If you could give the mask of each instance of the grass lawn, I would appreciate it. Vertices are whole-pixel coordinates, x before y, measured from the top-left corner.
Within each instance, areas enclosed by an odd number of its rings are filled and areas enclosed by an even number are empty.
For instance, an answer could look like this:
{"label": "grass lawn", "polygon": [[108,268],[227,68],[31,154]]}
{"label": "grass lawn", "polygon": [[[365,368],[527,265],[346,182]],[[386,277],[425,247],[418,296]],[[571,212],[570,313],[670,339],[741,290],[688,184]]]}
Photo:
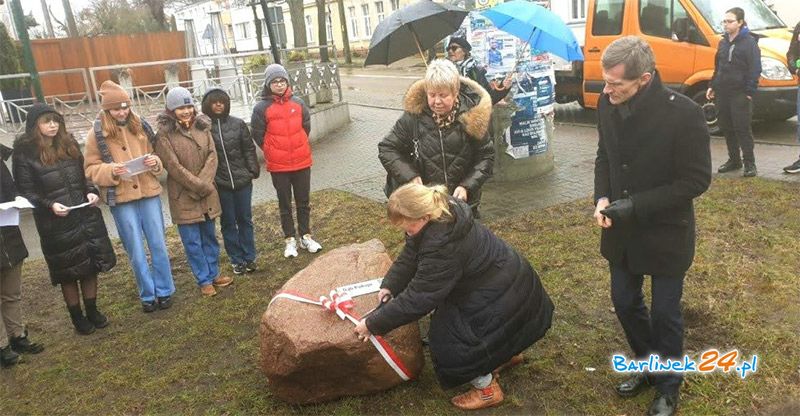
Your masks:
{"label": "grass lawn", "polygon": [[[447,399],[457,392],[440,389],[428,361],[420,379],[381,394],[304,407],[288,405],[272,397],[258,365],[258,323],[274,291],[315,257],[305,252],[292,261],[283,259],[276,202],[255,208],[260,272],[239,279],[213,299],[200,297],[174,227],[167,232],[177,290],[173,309],[142,314],[135,284],[122,247],[116,242],[119,263],[113,272],[100,276],[99,305],[113,324],[89,336],[75,335],[58,289],[50,286],[44,261],[27,261],[24,267],[23,306],[32,339],[47,346],[42,355],[25,357],[25,363],[0,371],[0,414],[312,414],[335,415],[378,414],[455,414]],[[800,414],[800,193],[796,184],[768,181],[715,178],[711,190],[697,201],[698,243],[694,265],[687,274],[683,299],[687,352],[695,356],[706,349],[739,350],[746,358],[758,354],[758,370],[744,379],[732,373],[690,374],[682,391],[681,414]],[[586,199],[515,217],[487,221],[487,225],[523,253],[537,269],[557,308],[552,328],[545,338],[524,353],[528,361],[500,378],[507,399],[500,407],[475,414],[644,414],[652,397],[651,391],[626,401],[613,394],[613,384],[622,378],[610,365],[611,353],[630,353],[611,307],[607,264],[599,254],[599,229],[593,225],[591,203]],[[378,237],[394,257],[398,253],[403,237],[384,220],[384,205],[341,192],[327,191],[312,195],[314,232],[327,249]]]}

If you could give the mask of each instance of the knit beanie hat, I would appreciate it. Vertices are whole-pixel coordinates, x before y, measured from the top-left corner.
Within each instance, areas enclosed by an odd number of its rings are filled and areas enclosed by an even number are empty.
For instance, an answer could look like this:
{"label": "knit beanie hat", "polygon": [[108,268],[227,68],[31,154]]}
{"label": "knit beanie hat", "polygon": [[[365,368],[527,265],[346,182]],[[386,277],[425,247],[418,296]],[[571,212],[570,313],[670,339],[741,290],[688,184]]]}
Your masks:
{"label": "knit beanie hat", "polygon": [[32,132],[37,126],[37,122],[38,118],[45,114],[50,113],[54,113],[62,124],[63,122],[63,116],[54,109],[48,105],[43,103],[37,103],[28,109],[26,123],[26,133]]}
{"label": "knit beanie hat", "polygon": [[274,80],[278,78],[283,78],[289,81],[289,76],[287,71],[282,65],[278,64],[270,64],[265,71],[265,87],[268,87],[270,83]]}
{"label": "knit beanie hat", "polygon": [[120,85],[108,79],[107,81],[103,82],[98,92],[101,97],[101,106],[103,110],[109,110],[117,108],[128,108],[131,104],[131,100],[129,95]]}
{"label": "knit beanie hat", "polygon": [[455,44],[459,46],[467,52],[471,51],[472,47],[466,39],[467,38],[461,37],[451,37],[449,41],[449,45]]}
{"label": "knit beanie hat", "polygon": [[181,87],[175,87],[170,89],[166,97],[166,110],[173,111],[179,107],[188,106],[194,106],[195,104],[194,100],[191,93],[185,88]]}

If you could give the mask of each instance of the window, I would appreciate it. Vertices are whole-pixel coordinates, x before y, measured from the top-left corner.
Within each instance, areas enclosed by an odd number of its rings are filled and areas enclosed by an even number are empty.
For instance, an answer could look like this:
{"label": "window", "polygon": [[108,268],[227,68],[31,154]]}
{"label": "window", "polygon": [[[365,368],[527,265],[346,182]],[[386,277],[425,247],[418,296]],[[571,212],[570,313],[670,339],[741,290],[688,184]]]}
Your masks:
{"label": "window", "polygon": [[375,2],[375,6],[377,14],[378,23],[382,22],[384,19],[384,8],[382,0],[377,2]]}
{"label": "window", "polygon": [[623,18],[623,12],[624,0],[598,0],[595,5],[592,28],[592,34],[600,36],[615,35],[621,34]]}
{"label": "window", "polygon": [[333,35],[332,22],[331,13],[327,11],[326,16],[326,22],[327,38],[329,43],[334,41],[333,40]]}
{"label": "window", "polygon": [[[283,10],[279,7],[269,7],[268,10],[272,23],[274,35],[276,38],[277,44],[286,47],[286,38],[287,40],[285,25],[283,17]],[[267,29],[266,20],[262,18],[263,30],[262,34],[264,38],[269,38]]]}
{"label": "window", "polygon": [[249,36],[249,22],[243,22],[245,23],[240,23],[235,25],[235,30],[234,35],[236,39],[247,39]]}
{"label": "window", "polygon": [[639,17],[639,22],[642,33],[653,36],[669,39],[685,41],[700,44],[706,44],[704,38],[696,27],[684,8],[678,1],[672,0],[646,0],[640,4]]}
{"label": "window", "polygon": [[587,9],[586,4],[586,0],[571,0],[571,15],[570,13],[571,20],[586,20],[586,11]]}
{"label": "window", "polygon": [[395,11],[399,9],[399,0],[390,0],[391,4],[391,7],[392,11]]}
{"label": "window", "polygon": [[355,39],[359,37],[358,26],[358,22],[356,14],[356,10],[354,6],[348,7],[349,18],[350,36]]}
{"label": "window", "polygon": [[366,4],[361,5],[361,6],[364,23],[365,31],[365,36],[369,37],[372,33],[372,29],[371,24],[369,12],[369,6],[370,5]]}
{"label": "window", "polygon": [[312,21],[312,17],[310,15],[306,15],[305,17],[305,21],[307,40],[309,42],[314,42],[314,38],[313,33],[314,26]]}

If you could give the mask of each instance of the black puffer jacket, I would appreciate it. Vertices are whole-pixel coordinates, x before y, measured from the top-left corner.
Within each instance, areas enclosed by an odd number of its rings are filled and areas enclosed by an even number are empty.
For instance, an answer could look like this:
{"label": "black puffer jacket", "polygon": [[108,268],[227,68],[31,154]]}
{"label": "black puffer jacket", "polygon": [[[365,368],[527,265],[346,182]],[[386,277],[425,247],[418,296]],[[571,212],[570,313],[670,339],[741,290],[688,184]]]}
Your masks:
{"label": "black puffer jacket", "polygon": [[[456,122],[444,130],[439,130],[428,107],[424,80],[417,81],[409,89],[404,98],[404,112],[391,131],[378,145],[380,160],[387,172],[403,185],[419,175],[425,184],[444,184],[451,194],[459,185],[467,189],[469,205],[476,206],[480,202],[480,187],[491,176],[494,160],[494,149],[488,131],[492,108],[491,98],[487,92],[474,81],[462,76],[459,97],[460,105]],[[419,163],[415,163],[414,142],[415,136],[418,141]]]}
{"label": "black puffer jacket", "polygon": [[43,254],[48,265],[52,285],[69,282],[97,275],[97,273],[111,270],[116,263],[116,258],[99,208],[90,206],[70,211],[66,217],[58,217],[51,211],[51,205],[57,202],[69,207],[87,202],[86,193],[98,193],[97,189],[85,178],[83,157],[60,161],[52,165],[42,165],[37,148],[33,140],[26,133],[16,138],[14,145],[13,170],[19,194],[29,200],[34,206],[34,218],[39,235]]}
{"label": "black puffer jacket", "polygon": [[209,94],[215,91],[219,91],[227,95],[223,89],[213,88],[204,95],[202,103],[202,112],[210,117],[212,122],[211,131],[218,156],[218,164],[215,181],[218,188],[230,190],[236,190],[247,186],[254,179],[259,178],[260,168],[254,142],[252,141],[250,131],[245,121],[230,115],[230,103],[229,98],[224,113],[220,116],[216,116],[211,109],[211,103],[208,99]]}
{"label": "black puffer jacket", "polygon": [[395,297],[383,307],[372,313],[366,320],[367,328],[374,334],[384,334],[395,328],[417,320],[434,310],[431,320],[429,336],[431,354],[437,376],[444,389],[454,387],[481,375],[487,374],[540,339],[550,327],[554,307],[532,266],[511,247],[481,224],[474,221],[470,209],[462,202],[451,198],[450,207],[455,217],[454,221],[447,223],[430,223],[415,236],[406,238],[405,246],[383,280],[382,287],[389,289]]}
{"label": "black puffer jacket", "polygon": [[731,43],[727,34],[723,34],[715,58],[715,67],[711,85],[716,94],[722,94],[738,92],[743,92],[748,96],[753,97],[757,91],[759,78],[761,73],[761,58],[757,36],[746,27],[742,27],[739,33]]}
{"label": "black puffer jacket", "polygon": [[[18,226],[4,226],[0,228],[0,270],[7,270],[18,264],[28,257],[28,252]],[[11,174],[7,167],[5,161],[12,155],[12,149],[0,144],[0,203],[13,201],[17,195],[16,188]]]}

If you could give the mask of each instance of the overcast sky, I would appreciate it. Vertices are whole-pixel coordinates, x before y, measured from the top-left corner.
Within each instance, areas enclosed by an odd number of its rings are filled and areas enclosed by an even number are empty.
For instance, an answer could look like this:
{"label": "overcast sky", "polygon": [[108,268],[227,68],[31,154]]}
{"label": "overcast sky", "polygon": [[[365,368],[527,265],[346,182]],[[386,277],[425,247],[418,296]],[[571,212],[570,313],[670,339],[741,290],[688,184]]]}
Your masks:
{"label": "overcast sky", "polygon": [[[25,15],[32,12],[37,22],[41,25],[38,29],[44,29],[45,25],[44,16],[42,9],[42,0],[22,0],[21,3]],[[65,14],[62,5],[62,0],[47,0],[46,2],[51,9],[55,17],[60,21],[65,22],[64,18]],[[91,5],[91,0],[69,0],[70,5],[75,16],[77,16],[81,10]],[[58,24],[54,21],[52,21],[55,30],[57,28]]]}

